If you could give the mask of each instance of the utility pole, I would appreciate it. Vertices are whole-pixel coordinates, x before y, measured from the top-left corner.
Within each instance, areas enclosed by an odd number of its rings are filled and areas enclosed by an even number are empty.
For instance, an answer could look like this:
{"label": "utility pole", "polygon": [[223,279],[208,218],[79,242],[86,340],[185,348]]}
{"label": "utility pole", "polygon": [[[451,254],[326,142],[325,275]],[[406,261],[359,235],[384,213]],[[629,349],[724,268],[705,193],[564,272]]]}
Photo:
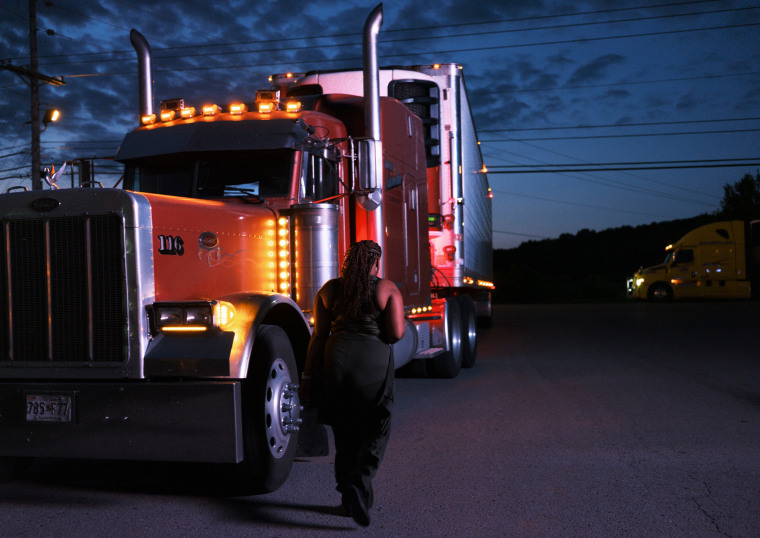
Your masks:
{"label": "utility pole", "polygon": [[18,75],[30,84],[31,94],[31,142],[32,164],[32,190],[41,190],[40,134],[39,101],[39,87],[41,82],[57,86],[66,85],[62,77],[51,77],[37,72],[38,66],[38,56],[36,30],[36,0],[29,0],[30,61],[29,69],[13,65],[8,61],[0,62],[0,69],[8,70]]}
{"label": "utility pole", "polygon": [[39,98],[38,65],[37,35],[36,20],[36,0],[29,0],[30,62],[31,107],[31,142],[32,164],[32,174],[31,178],[32,186],[32,190],[42,190],[41,177],[40,146]]}

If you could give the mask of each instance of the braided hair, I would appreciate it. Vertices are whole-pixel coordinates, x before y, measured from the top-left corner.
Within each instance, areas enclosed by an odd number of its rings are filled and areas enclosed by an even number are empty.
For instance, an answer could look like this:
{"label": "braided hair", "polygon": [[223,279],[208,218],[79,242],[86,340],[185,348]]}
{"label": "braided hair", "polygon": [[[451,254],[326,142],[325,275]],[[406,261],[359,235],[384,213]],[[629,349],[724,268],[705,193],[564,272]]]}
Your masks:
{"label": "braided hair", "polygon": [[363,240],[351,245],[346,253],[341,269],[336,297],[335,308],[337,314],[352,318],[374,313],[377,309],[375,305],[369,278],[371,269],[380,258],[382,251],[378,244],[370,240]]}

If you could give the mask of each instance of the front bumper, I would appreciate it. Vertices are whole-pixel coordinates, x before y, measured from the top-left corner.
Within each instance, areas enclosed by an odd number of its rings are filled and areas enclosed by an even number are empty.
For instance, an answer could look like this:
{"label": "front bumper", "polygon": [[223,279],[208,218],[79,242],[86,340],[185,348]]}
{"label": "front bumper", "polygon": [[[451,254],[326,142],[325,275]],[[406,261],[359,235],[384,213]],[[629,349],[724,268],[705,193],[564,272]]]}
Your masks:
{"label": "front bumper", "polygon": [[[243,460],[243,448],[240,381],[156,382],[74,382],[0,382],[0,456],[140,460],[196,462],[237,463]],[[27,420],[27,397],[48,395],[68,397],[72,403],[72,411],[68,422],[36,422]]]}

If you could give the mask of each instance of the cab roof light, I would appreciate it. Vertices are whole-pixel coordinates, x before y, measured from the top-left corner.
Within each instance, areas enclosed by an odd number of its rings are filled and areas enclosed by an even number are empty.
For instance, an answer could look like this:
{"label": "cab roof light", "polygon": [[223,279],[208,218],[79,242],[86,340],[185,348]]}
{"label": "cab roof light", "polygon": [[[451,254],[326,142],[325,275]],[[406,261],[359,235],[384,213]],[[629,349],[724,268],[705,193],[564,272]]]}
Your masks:
{"label": "cab roof light", "polygon": [[287,73],[282,73],[270,75],[269,80],[273,85],[283,87],[287,87],[292,85],[300,79],[304,77],[304,73],[294,73],[291,72]]}
{"label": "cab roof light", "polygon": [[277,90],[257,90],[256,93],[256,101],[255,101],[257,109],[260,113],[270,113],[276,110],[280,101],[280,92]]}
{"label": "cab roof light", "polygon": [[196,114],[196,108],[194,107],[188,107],[180,109],[180,114],[181,118],[186,119],[193,118]]}
{"label": "cab roof light", "polygon": [[162,110],[160,116],[160,118],[162,122],[166,122],[170,121],[174,119],[176,115],[176,111],[174,110]]}
{"label": "cab roof light", "polygon": [[149,115],[143,115],[141,118],[141,123],[144,125],[150,125],[155,123],[156,119],[156,114],[151,114]]}
{"label": "cab roof light", "polygon": [[279,90],[256,90],[256,102],[265,101],[271,101],[278,102],[280,98],[280,94]]}
{"label": "cab roof light", "polygon": [[292,100],[286,102],[286,111],[289,112],[293,113],[298,112],[301,110],[302,104],[300,101],[296,101]]}
{"label": "cab roof light", "polygon": [[202,108],[202,112],[203,116],[213,116],[217,114],[221,113],[221,107],[215,104],[212,104],[208,105],[204,105]]}
{"label": "cab roof light", "polygon": [[257,104],[258,108],[259,113],[270,113],[274,111],[275,109],[275,104],[272,102],[261,102]]}
{"label": "cab roof light", "polygon": [[241,115],[247,112],[248,110],[247,106],[243,103],[232,103],[229,107],[229,113],[233,115]]}

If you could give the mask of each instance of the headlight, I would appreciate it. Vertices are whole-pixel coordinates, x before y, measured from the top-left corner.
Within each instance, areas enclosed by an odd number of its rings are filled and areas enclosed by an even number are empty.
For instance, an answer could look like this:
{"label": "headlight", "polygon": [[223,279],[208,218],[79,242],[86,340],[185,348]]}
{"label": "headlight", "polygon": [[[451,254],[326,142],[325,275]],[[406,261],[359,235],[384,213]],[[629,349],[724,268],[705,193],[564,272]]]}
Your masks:
{"label": "headlight", "polygon": [[201,305],[197,306],[189,306],[184,309],[185,323],[189,325],[205,325],[203,326],[211,325],[213,321],[212,316],[212,311],[210,305]]}
{"label": "headlight", "polygon": [[222,328],[230,322],[234,316],[234,306],[224,301],[205,301],[203,302],[173,303],[156,303],[152,304],[154,325],[155,329],[160,332],[187,333],[203,332],[217,328]]}

